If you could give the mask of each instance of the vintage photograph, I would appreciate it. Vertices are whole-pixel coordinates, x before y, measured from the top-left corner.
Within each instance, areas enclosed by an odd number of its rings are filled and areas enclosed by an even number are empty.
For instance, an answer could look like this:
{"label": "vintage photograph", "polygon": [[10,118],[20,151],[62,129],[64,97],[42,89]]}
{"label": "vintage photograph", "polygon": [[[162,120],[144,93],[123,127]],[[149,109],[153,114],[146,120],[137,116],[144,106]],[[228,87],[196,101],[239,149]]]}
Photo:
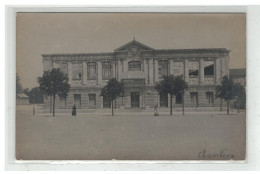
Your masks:
{"label": "vintage photograph", "polygon": [[246,160],[246,13],[241,13],[16,13],[16,160],[23,160]]}

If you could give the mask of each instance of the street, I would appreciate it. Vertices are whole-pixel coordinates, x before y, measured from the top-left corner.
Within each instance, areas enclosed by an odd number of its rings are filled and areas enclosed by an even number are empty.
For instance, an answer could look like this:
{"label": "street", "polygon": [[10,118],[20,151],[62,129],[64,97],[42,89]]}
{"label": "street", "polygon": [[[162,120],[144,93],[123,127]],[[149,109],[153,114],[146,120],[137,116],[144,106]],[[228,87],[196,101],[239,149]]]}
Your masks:
{"label": "street", "polygon": [[153,112],[115,112],[115,116],[111,116],[111,110],[95,113],[79,113],[76,117],[72,117],[70,113],[58,113],[53,118],[50,113],[37,113],[33,116],[31,106],[17,106],[16,127],[16,159],[33,160],[109,160],[113,159],[120,160],[204,160],[209,159],[211,160],[244,159],[245,151],[246,135],[245,110],[238,113],[232,112],[227,116],[225,111],[221,112],[187,112],[183,116],[181,112],[174,112],[173,116],[169,116],[169,111],[165,112],[160,112],[160,116],[153,116]]}

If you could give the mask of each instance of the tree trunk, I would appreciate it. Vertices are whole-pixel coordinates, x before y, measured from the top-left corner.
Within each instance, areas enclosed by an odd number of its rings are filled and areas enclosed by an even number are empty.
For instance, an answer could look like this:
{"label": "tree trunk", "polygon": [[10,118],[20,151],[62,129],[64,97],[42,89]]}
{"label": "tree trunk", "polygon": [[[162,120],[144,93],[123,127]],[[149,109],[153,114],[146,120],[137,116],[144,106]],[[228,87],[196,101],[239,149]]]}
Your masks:
{"label": "tree trunk", "polygon": [[52,99],[53,101],[52,95],[50,95],[50,113],[52,113]]}
{"label": "tree trunk", "polygon": [[222,101],[223,99],[221,97],[220,102],[220,110],[222,113]]}
{"label": "tree trunk", "polygon": [[66,97],[65,99],[65,110],[66,108]]}
{"label": "tree trunk", "polygon": [[111,101],[112,107],[112,115],[113,117],[114,113],[113,101]]}
{"label": "tree trunk", "polygon": [[55,115],[55,95],[53,95],[53,118]]}
{"label": "tree trunk", "polygon": [[172,95],[170,95],[170,115],[172,115]]}
{"label": "tree trunk", "polygon": [[182,96],[182,100],[183,112],[183,116],[184,114],[184,93]]}
{"label": "tree trunk", "polygon": [[227,100],[227,113],[229,116],[229,100]]}

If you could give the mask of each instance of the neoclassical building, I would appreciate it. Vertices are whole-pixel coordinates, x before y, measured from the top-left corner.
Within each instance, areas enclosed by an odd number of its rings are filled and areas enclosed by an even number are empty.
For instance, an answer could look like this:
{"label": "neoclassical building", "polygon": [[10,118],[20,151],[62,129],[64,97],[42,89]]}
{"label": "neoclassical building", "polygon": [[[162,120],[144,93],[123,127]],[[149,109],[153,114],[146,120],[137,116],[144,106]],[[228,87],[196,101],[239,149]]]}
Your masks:
{"label": "neoclassical building", "polygon": [[[229,74],[229,50],[222,48],[196,49],[154,49],[143,44],[134,40],[116,49],[112,52],[84,54],[42,54],[44,71],[54,68],[59,68],[68,75],[71,88],[67,99],[61,98],[56,98],[57,108],[71,108],[75,103],[78,108],[96,109],[103,108],[110,108],[111,106],[108,100],[100,96],[101,89],[105,86],[109,79],[114,78],[125,83],[125,95],[117,98],[115,105],[118,108],[140,108],[144,109],[153,107],[158,104],[159,107],[169,107],[170,101],[169,95],[165,94],[159,94],[153,87],[162,79],[164,75],[172,74],[177,76],[182,76],[188,84],[188,90],[185,92],[183,101],[182,96],[176,96],[173,104],[177,107],[182,105],[182,100],[187,107],[196,107],[219,106],[220,100],[215,98],[215,86],[220,84],[222,77]],[[44,101],[46,108],[51,104],[50,98],[46,97]]]}

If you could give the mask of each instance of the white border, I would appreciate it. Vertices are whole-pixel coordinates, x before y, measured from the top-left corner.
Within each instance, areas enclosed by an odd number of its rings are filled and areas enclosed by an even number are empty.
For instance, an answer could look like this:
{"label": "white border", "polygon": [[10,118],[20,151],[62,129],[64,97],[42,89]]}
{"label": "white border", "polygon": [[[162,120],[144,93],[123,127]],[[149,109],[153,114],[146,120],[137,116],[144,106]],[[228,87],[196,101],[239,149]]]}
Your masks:
{"label": "white border", "polygon": [[[153,6],[142,7],[102,6],[96,7],[92,6],[10,6],[6,6],[6,68],[6,80],[6,93],[9,97],[6,97],[6,159],[6,169],[9,170],[174,170],[247,170],[253,170],[258,169],[257,164],[260,158],[255,152],[260,151],[259,142],[254,136],[259,136],[258,133],[257,126],[260,126],[260,120],[258,116],[257,118],[252,115],[257,113],[256,100],[260,95],[256,97],[257,94],[250,90],[252,87],[255,91],[260,86],[255,83],[257,76],[253,73],[259,66],[260,62],[255,63],[259,55],[260,45],[259,38],[260,34],[260,7],[252,6],[247,7],[243,6],[238,7],[230,6],[209,7],[205,6],[196,7],[168,6],[155,7]],[[16,55],[15,50],[15,37],[16,31],[15,20],[16,12],[168,12],[183,13],[187,12],[204,13],[210,12],[219,13],[238,13],[242,12],[247,13],[247,98],[247,109],[248,107],[247,114],[247,158],[246,162],[240,161],[233,162],[219,161],[23,161],[23,162],[15,160],[15,95],[15,59]]]}

